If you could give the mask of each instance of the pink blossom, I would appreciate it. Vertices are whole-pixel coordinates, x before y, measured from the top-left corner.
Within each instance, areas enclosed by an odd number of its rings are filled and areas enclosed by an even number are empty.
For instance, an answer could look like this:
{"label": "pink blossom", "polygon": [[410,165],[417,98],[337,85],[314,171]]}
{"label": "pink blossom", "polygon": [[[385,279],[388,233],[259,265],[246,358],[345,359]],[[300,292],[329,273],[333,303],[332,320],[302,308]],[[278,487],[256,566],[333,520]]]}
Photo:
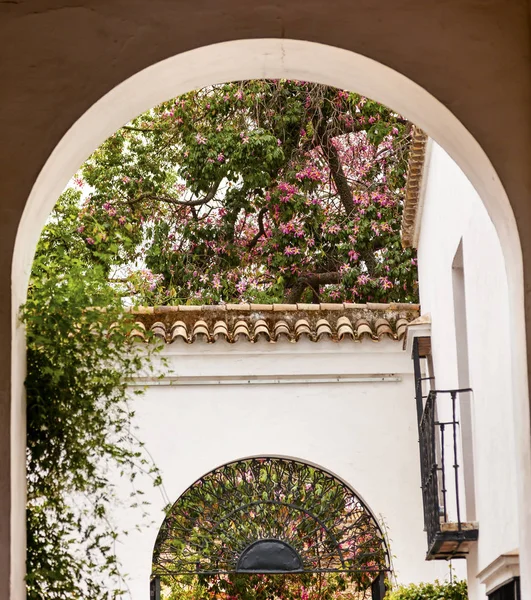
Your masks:
{"label": "pink blossom", "polygon": [[95,243],[94,239],[90,237],[86,238],[86,243],[90,245],[94,245]]}
{"label": "pink blossom", "polygon": [[286,246],[286,247],[284,250],[284,254],[287,256],[291,256],[295,255],[300,254],[300,249],[297,247],[290,246]]}
{"label": "pink blossom", "polygon": [[278,188],[281,193],[280,198],[281,202],[285,203],[289,201],[299,191],[297,187],[291,184],[282,181],[278,184]]}
{"label": "pink blossom", "polygon": [[325,182],[326,180],[326,175],[321,171],[314,165],[308,165],[301,171],[296,174],[296,178],[300,181],[305,180],[303,179],[308,179],[312,181],[316,181]]}
{"label": "pink blossom", "polygon": [[197,133],[195,137],[197,143],[201,145],[203,145],[207,143],[207,139],[202,134],[198,133]]}
{"label": "pink blossom", "polygon": [[386,277],[381,277],[379,280],[380,284],[383,288],[384,289],[389,289],[393,287],[393,283]]}
{"label": "pink blossom", "polygon": [[238,293],[242,294],[246,291],[247,287],[247,282],[243,277],[236,285],[236,289],[238,292]]}

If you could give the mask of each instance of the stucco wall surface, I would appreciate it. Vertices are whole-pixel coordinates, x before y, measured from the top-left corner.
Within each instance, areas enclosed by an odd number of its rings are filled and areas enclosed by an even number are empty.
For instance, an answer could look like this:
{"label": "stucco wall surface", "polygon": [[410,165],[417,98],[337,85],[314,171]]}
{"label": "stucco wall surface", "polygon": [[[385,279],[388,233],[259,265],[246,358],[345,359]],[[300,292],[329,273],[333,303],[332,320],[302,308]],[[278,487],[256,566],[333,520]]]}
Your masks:
{"label": "stucco wall surface", "polygon": [[[119,555],[127,572],[133,600],[142,600],[147,597],[152,548],[162,519],[162,508],[167,500],[173,502],[200,476],[220,465],[242,457],[274,455],[297,458],[320,466],[343,478],[360,496],[378,518],[382,518],[387,527],[398,580],[406,583],[448,576],[448,564],[425,562],[426,540],[423,526],[415,404],[413,394],[412,363],[399,342],[390,341],[354,343],[312,342],[300,340],[296,343],[256,343],[172,345],[166,351],[174,383],[184,376],[191,385],[167,385],[170,379],[147,388],[145,395],[135,399],[137,431],[162,473],[166,501],[156,489],[149,492],[151,525],[139,532],[133,530],[137,517],[135,511],[118,511],[116,521],[132,531],[119,546]],[[274,376],[278,383],[263,385],[205,383],[220,377],[243,381],[248,376]],[[311,383],[318,376],[327,377],[349,375],[367,380],[385,377],[386,381],[369,381],[353,383]],[[308,383],[282,383],[294,376],[306,378]],[[122,482],[124,494],[130,490],[129,483]]]}
{"label": "stucco wall surface", "polygon": [[[422,313],[430,313],[432,322],[432,340],[435,383],[437,390],[463,387],[463,380],[459,373],[456,341],[464,332],[456,332],[455,313],[463,308],[454,303],[455,268],[461,260],[455,256],[461,243],[464,278],[469,377],[469,383],[473,390],[471,401],[471,428],[473,457],[468,455],[465,460],[473,460],[475,483],[474,498],[467,498],[467,504],[473,507],[480,532],[476,555],[471,556],[468,575],[473,577],[500,555],[518,548],[517,463],[510,355],[510,336],[516,333],[509,328],[509,303],[506,276],[500,244],[494,228],[477,194],[460,169],[438,145],[432,144],[428,154],[419,244],[419,276]],[[478,586],[473,597],[483,597]]]}

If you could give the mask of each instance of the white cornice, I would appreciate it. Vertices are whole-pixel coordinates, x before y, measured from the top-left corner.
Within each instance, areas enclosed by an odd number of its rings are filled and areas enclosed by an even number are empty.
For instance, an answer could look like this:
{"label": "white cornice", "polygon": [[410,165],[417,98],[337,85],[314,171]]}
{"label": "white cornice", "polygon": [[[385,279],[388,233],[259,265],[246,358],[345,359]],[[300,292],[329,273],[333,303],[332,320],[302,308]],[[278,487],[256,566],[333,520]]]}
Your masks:
{"label": "white cornice", "polygon": [[486,593],[490,594],[503,585],[509,582],[514,578],[520,576],[519,559],[519,555],[518,550],[499,556],[478,574],[479,581],[486,586]]}

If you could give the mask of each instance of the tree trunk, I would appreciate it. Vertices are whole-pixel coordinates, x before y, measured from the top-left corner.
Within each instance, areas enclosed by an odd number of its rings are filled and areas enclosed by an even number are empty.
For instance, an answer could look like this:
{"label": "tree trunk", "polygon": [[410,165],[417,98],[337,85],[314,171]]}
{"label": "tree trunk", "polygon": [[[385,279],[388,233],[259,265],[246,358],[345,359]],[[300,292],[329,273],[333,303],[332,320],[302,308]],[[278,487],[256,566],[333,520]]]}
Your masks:
{"label": "tree trunk", "polygon": [[334,284],[341,282],[341,276],[339,272],[327,272],[325,273],[310,273],[302,275],[297,279],[291,289],[287,300],[291,303],[295,303],[299,302],[305,290],[309,287],[312,289],[313,296],[312,300],[314,304],[320,302],[319,289],[321,285]]}
{"label": "tree trunk", "polygon": [[354,212],[355,207],[350,186],[344,172],[338,152],[330,138],[325,137],[322,143],[322,147],[325,157],[328,161],[332,177],[336,186],[342,204],[345,209],[347,216]]}

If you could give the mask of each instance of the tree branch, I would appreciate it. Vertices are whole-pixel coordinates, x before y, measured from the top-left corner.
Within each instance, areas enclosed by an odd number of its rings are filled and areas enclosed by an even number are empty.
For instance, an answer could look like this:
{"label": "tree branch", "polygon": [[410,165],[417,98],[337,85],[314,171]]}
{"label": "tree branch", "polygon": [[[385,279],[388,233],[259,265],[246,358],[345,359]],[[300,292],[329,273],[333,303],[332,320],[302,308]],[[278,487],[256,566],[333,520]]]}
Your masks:
{"label": "tree branch", "polygon": [[321,148],[329,164],[331,174],[340,197],[341,202],[348,216],[356,210],[348,180],[344,172],[338,152],[329,137],[325,137],[322,142]]}
{"label": "tree branch", "polygon": [[312,289],[314,297],[314,302],[319,302],[319,288],[321,285],[332,284],[338,284],[341,280],[341,274],[336,271],[335,272],[315,273],[302,274],[295,282],[291,288],[289,296],[289,303],[295,303],[299,302],[305,290],[309,287]]}
{"label": "tree branch", "polygon": [[128,200],[128,204],[132,205],[145,200],[153,200],[158,202],[162,202],[174,205],[189,207],[201,206],[207,204],[213,200],[222,180],[218,180],[204,197],[195,200],[187,201],[181,200],[168,196],[160,196],[156,195],[151,192],[145,192],[136,198]]}
{"label": "tree branch", "polygon": [[152,133],[157,131],[156,129],[127,126],[122,126],[121,129],[124,129],[130,131],[143,132],[147,132]]}
{"label": "tree branch", "polygon": [[250,249],[254,248],[259,240],[265,233],[264,224],[263,220],[265,215],[268,211],[268,207],[263,207],[258,214],[258,225],[259,229],[257,233],[248,244],[248,248]]}

